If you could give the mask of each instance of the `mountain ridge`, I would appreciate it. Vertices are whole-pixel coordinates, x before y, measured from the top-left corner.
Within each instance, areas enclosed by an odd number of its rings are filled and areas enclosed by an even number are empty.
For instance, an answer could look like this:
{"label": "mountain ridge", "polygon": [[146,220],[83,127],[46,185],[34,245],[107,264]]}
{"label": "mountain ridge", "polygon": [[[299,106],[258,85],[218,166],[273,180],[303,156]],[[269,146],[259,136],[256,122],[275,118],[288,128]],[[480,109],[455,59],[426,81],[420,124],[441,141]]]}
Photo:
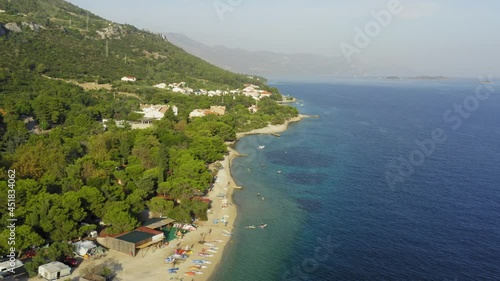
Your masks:
{"label": "mountain ridge", "polygon": [[185,52],[170,42],[162,35],[139,29],[131,25],[114,23],[63,0],[42,0],[38,1],[20,0],[16,1],[0,0],[0,10],[5,10],[0,15],[0,37],[3,47],[0,52],[5,59],[0,65],[8,75],[20,68],[39,69],[41,74],[59,78],[76,79],[86,82],[101,81],[108,83],[119,80],[123,76],[136,76],[140,82],[149,83],[162,81],[173,82],[185,81],[202,86],[206,84],[227,87],[239,87],[247,82],[262,85],[266,79],[251,79],[248,74],[232,73]]}
{"label": "mountain ridge", "polygon": [[210,46],[194,40],[183,34],[179,33],[163,33],[169,41],[187,52],[203,59],[222,68],[238,72],[251,73],[256,73],[257,75],[275,79],[296,80],[315,80],[330,79],[331,77],[386,76],[396,73],[403,76],[411,76],[422,75],[405,66],[393,65],[388,65],[383,61],[375,62],[369,62],[359,59],[354,60],[349,64],[345,58],[305,53],[282,53],[262,50],[252,51],[242,48],[231,48],[220,45]]}
{"label": "mountain ridge", "polygon": [[348,65],[343,58],[337,57],[331,57],[305,53],[280,53],[268,51],[251,51],[241,48],[229,48],[221,45],[209,46],[199,42],[179,33],[164,33],[167,39],[187,52],[204,59],[222,68],[239,72],[255,73],[258,75],[271,78],[280,77],[311,75],[322,75],[326,76],[335,75],[352,75],[360,72],[355,65]]}

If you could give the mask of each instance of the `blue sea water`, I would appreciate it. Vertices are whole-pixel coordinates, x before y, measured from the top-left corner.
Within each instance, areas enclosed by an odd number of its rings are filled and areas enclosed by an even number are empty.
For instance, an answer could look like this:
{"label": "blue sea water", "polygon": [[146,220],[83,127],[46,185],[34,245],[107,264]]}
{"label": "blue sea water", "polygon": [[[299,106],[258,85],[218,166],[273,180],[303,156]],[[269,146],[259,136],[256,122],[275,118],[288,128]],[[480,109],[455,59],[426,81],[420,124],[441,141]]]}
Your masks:
{"label": "blue sea water", "polygon": [[[291,125],[279,138],[270,136],[248,136],[237,143],[237,150],[249,156],[236,159],[231,167],[234,177],[243,190],[235,192],[234,199],[239,211],[232,240],[224,254],[222,265],[212,280],[248,281],[287,280],[500,280],[500,89],[481,99],[473,98],[479,80],[393,81],[359,80],[309,84],[292,83],[275,85],[283,92],[304,101],[296,105],[303,114],[320,114],[320,119],[307,119]],[[429,143],[436,129],[446,139],[432,147]],[[465,104],[470,111],[455,113],[454,104]],[[417,142],[425,141],[428,151],[418,152]],[[265,229],[245,229],[247,225],[256,225],[268,223]],[[412,174],[407,168],[411,160]],[[265,149],[259,150],[258,145],[265,145]],[[488,93],[483,84],[482,93]]]}

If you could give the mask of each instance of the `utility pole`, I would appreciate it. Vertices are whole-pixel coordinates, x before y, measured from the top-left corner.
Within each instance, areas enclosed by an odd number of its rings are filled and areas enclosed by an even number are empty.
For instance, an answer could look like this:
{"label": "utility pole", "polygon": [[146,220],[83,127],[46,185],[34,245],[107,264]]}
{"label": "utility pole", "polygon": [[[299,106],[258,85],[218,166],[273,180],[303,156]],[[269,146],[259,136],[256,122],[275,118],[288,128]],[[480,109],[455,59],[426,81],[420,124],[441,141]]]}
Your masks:
{"label": "utility pole", "polygon": [[106,57],[108,57],[109,53],[108,40],[106,40]]}
{"label": "utility pole", "polygon": [[87,11],[86,28],[88,32],[89,29],[89,11]]}

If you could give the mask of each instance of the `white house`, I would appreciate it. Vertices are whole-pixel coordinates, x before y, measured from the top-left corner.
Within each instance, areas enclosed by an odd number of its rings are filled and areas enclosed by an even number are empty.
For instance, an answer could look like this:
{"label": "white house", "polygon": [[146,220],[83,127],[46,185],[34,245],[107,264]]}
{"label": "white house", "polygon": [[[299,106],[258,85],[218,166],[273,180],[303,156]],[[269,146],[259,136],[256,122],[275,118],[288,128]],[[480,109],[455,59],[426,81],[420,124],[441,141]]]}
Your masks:
{"label": "white house", "polygon": [[205,110],[200,109],[196,109],[194,110],[189,114],[189,118],[200,117],[206,116],[205,115]]}
{"label": "white house", "polygon": [[260,94],[260,97],[261,99],[265,97],[269,97],[273,94],[271,93],[266,91],[262,91]]}
{"label": "white house", "polygon": [[197,117],[202,117],[211,114],[218,115],[220,116],[225,114],[226,112],[226,107],[224,106],[211,106],[210,109],[196,109],[192,111],[189,115],[190,118]]}
{"label": "white house", "polygon": [[244,92],[252,92],[256,91],[256,88],[255,88],[251,86],[248,86],[244,88],[243,91]]}
{"label": "white house", "polygon": [[172,88],[172,91],[178,93],[183,93],[184,95],[185,91],[185,90],[181,88],[177,87]]}
{"label": "white house", "polygon": [[[159,120],[163,118],[166,112],[170,109],[170,105],[157,105],[145,104],[141,104],[140,107],[142,111],[141,111],[137,113],[144,114],[144,119],[152,119]],[[172,110],[175,116],[177,116],[178,112],[178,107],[174,106],[173,105]]]}
{"label": "white house", "polygon": [[174,87],[183,88],[186,84],[185,82],[181,82],[179,83],[172,83],[168,85],[170,88],[176,88]]}
{"label": "white house", "polygon": [[164,89],[168,86],[164,83],[160,83],[160,84],[155,85],[152,87],[161,88],[159,89]]}
{"label": "white house", "polygon": [[224,106],[211,106],[210,108],[210,112],[208,113],[219,115],[225,115],[226,109],[226,107]]}
{"label": "white house", "polygon": [[42,265],[38,267],[38,275],[42,277],[47,280],[57,280],[63,277],[67,276],[71,274],[71,268],[68,266],[60,262],[56,261],[50,263]]}
{"label": "white house", "polygon": [[130,76],[126,76],[121,78],[122,81],[131,82],[136,82],[137,78],[136,80],[136,77]]}

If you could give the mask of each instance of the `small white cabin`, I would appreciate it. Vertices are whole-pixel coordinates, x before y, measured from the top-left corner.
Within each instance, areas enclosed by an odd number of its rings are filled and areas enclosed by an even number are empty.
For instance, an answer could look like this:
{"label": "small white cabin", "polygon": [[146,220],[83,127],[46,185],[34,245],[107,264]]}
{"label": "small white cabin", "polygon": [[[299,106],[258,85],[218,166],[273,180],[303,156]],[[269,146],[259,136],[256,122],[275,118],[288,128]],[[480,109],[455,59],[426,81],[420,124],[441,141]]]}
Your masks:
{"label": "small white cabin", "polygon": [[68,266],[60,262],[56,261],[50,263],[39,266],[38,271],[38,275],[45,279],[50,281],[52,280],[56,280],[63,277],[67,276],[71,274],[71,268]]}
{"label": "small white cabin", "polygon": [[137,78],[136,80],[136,77],[130,76],[126,76],[121,78],[122,81],[131,82],[136,82]]}

